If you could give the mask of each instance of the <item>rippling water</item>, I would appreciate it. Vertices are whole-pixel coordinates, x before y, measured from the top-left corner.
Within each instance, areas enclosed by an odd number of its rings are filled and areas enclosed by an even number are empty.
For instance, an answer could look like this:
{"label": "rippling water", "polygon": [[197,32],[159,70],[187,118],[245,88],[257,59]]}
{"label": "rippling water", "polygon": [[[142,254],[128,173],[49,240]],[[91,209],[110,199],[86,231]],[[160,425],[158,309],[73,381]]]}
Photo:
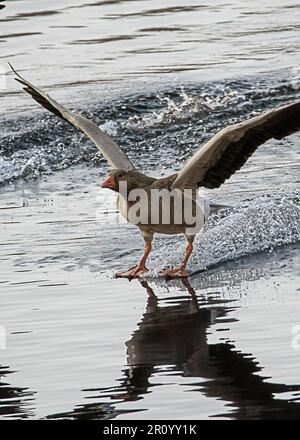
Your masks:
{"label": "rippling water", "polygon": [[[93,96],[95,89],[112,89],[114,83],[125,90],[134,88],[137,82],[143,82],[147,89],[149,80],[156,85],[183,79],[201,81],[205,79],[231,77],[284,69],[289,77],[299,78],[299,5],[296,0],[243,2],[239,0],[224,1],[214,0],[208,2],[192,0],[164,0],[163,4],[158,0],[105,0],[101,1],[83,0],[35,0],[31,1],[8,1],[5,10],[1,11],[0,25],[1,60],[4,68],[8,60],[33,79],[57,91],[58,96],[72,96],[72,101],[81,102],[88,89]],[[6,95],[1,97],[1,109],[7,112],[28,104],[12,81],[8,79]]]}
{"label": "rippling water", "polygon": [[[93,144],[74,129],[38,108],[20,89],[9,72],[4,90],[0,91],[0,250],[0,337],[6,332],[6,350],[0,338],[0,417],[5,418],[177,418],[300,418],[299,348],[297,330],[300,323],[299,302],[299,135],[263,145],[242,169],[219,189],[206,194],[210,199],[232,206],[213,215],[198,238],[189,269],[192,274],[189,282],[175,281],[166,283],[157,276],[157,267],[176,264],[185,249],[181,238],[157,237],[150,262],[151,272],[144,281],[113,280],[113,272],[131,266],[140,255],[142,243],[136,228],[118,222],[114,194],[99,190],[99,183],[107,169]],[[296,1],[229,2],[169,1],[87,1],[67,0],[66,1],[6,1],[6,8],[0,11],[0,65],[9,61],[27,77],[70,106],[92,118],[119,142],[136,164],[153,175],[164,175],[178,169],[197,148],[224,125],[299,98],[299,6]]]}

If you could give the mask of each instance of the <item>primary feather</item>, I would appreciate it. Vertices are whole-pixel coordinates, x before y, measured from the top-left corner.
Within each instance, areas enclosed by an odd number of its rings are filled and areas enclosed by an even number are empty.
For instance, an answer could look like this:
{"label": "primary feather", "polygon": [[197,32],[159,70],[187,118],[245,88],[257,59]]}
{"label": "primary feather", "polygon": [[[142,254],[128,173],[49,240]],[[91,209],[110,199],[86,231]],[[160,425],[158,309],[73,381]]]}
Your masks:
{"label": "primary feather", "polygon": [[111,166],[116,169],[120,168],[128,171],[134,169],[134,166],[127,156],[115,142],[98,127],[95,123],[88,119],[71,111],[68,110],[40,89],[29,82],[18,74],[11,64],[9,65],[17,76],[16,80],[26,87],[23,89],[32,96],[32,98],[45,108],[62,119],[84,132],[95,144],[100,151]]}

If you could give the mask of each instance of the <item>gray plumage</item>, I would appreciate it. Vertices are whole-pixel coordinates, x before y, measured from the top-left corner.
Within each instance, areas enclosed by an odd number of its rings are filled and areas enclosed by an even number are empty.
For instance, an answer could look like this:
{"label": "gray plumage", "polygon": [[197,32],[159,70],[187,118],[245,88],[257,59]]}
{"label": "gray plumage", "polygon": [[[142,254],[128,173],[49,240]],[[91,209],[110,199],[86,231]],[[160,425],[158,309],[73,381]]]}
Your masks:
{"label": "gray plumage", "polygon": [[173,188],[198,187],[202,186],[208,188],[217,188],[223,183],[233,174],[242,167],[259,146],[272,138],[277,139],[281,139],[300,130],[300,101],[274,109],[240,123],[229,126],[219,132],[211,139],[190,159],[179,173],[177,178],[174,183]]}

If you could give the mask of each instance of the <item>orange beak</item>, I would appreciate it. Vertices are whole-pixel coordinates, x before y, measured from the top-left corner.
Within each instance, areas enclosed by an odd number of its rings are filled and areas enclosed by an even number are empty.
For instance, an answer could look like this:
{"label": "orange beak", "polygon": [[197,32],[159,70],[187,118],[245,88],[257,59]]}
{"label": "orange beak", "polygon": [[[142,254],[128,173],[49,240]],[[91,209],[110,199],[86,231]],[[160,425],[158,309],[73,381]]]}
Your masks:
{"label": "orange beak", "polygon": [[101,184],[101,187],[104,188],[115,189],[116,187],[116,182],[114,176],[108,176],[105,181]]}

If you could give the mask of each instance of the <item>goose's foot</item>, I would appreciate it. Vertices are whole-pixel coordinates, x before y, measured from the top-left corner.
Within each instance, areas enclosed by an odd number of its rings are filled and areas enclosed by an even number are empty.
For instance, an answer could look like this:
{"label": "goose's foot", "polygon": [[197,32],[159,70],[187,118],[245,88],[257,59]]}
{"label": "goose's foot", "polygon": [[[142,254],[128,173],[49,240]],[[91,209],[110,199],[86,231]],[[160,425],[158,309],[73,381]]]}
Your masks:
{"label": "goose's foot", "polygon": [[115,274],[115,278],[126,278],[131,279],[138,278],[145,273],[149,271],[148,270],[144,265],[137,265],[127,271],[123,272],[120,272]]}
{"label": "goose's foot", "polygon": [[186,267],[180,266],[179,268],[171,269],[166,270],[162,272],[162,274],[168,281],[168,279],[181,278],[187,278],[188,276],[188,274],[185,268]]}
{"label": "goose's foot", "polygon": [[186,268],[188,261],[193,249],[193,241],[194,237],[190,237],[189,240],[186,250],[184,259],[183,260],[179,267],[174,269],[169,269],[162,272],[162,275],[165,276],[166,280],[177,278],[187,278],[188,276],[188,272],[187,274]]}
{"label": "goose's foot", "polygon": [[148,271],[146,267],[146,262],[148,257],[151,250],[151,245],[152,239],[153,237],[151,235],[151,239],[145,239],[146,241],[144,250],[144,254],[142,258],[138,264],[132,268],[125,272],[121,272],[116,274],[115,277],[118,278],[127,278],[130,280],[136,278],[138,278]]}

